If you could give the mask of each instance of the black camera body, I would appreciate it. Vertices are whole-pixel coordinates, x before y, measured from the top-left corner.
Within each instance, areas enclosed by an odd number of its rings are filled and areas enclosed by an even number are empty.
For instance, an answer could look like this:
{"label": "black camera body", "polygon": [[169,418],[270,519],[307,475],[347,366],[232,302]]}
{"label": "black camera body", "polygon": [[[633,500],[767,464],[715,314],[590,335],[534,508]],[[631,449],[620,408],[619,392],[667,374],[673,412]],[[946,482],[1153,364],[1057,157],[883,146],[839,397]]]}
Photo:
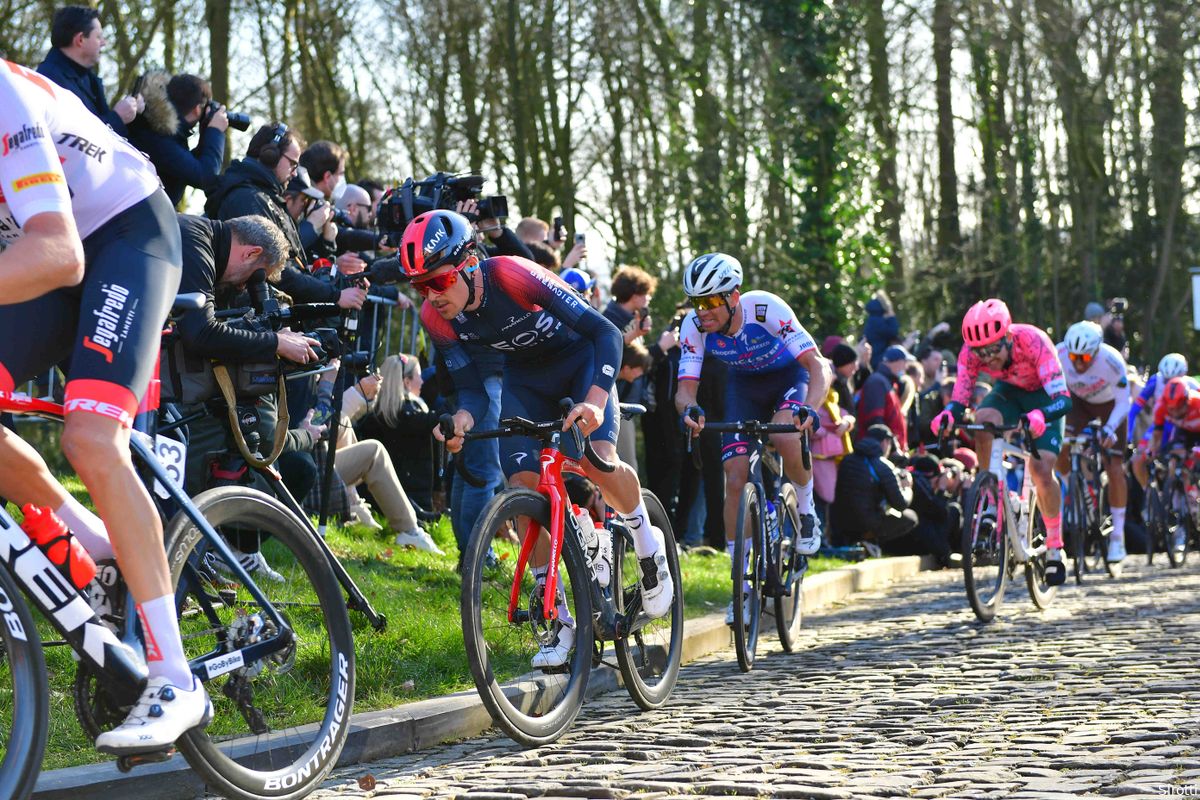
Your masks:
{"label": "black camera body", "polygon": [[1110,308],[1111,313],[1115,315],[1123,315],[1127,310],[1128,306],[1128,302],[1127,298],[1121,297],[1115,297],[1111,299]]}
{"label": "black camera body", "polygon": [[399,245],[404,230],[412,219],[422,213],[439,209],[453,210],[456,204],[466,200],[477,199],[477,213],[464,215],[473,222],[483,219],[500,219],[508,216],[507,198],[502,195],[480,198],[485,178],[477,174],[455,174],[439,172],[418,182],[409,177],[399,186],[388,191],[381,201],[378,217],[379,230],[387,236],[387,245],[394,247]]}
{"label": "black camera body", "polygon": [[[226,110],[226,114],[229,126],[243,132],[247,130],[251,123],[250,115]],[[202,127],[206,127],[214,114],[222,108],[222,105],[213,100],[209,100],[204,110],[202,117]]]}

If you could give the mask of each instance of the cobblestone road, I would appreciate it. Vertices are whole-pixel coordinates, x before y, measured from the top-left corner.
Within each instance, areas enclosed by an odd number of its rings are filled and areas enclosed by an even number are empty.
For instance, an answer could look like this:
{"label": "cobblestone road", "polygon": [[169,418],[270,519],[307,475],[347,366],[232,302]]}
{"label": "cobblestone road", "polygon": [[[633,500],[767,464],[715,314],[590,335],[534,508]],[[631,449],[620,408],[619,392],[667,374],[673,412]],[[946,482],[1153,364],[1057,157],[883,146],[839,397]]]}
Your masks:
{"label": "cobblestone road", "polygon": [[[523,752],[505,738],[480,738],[422,753],[337,772],[313,798],[436,796],[484,798],[664,796],[668,795],[844,798],[869,796],[1030,798],[1200,795],[1200,567],[1194,561],[1181,571],[1133,566],[1122,581],[1094,580],[1082,590],[1068,585],[1049,612],[1035,612],[1021,584],[1011,589],[1001,619],[987,627],[976,624],[964,597],[959,573],[928,573],[887,590],[856,595],[853,603],[806,618],[801,652],[785,656],[774,641],[751,674],[740,674],[731,649],[684,667],[673,703],[663,711],[640,715],[626,695],[617,692],[586,705],[572,734],[553,746]],[[361,791],[356,778],[369,774],[377,780],[374,793]]]}

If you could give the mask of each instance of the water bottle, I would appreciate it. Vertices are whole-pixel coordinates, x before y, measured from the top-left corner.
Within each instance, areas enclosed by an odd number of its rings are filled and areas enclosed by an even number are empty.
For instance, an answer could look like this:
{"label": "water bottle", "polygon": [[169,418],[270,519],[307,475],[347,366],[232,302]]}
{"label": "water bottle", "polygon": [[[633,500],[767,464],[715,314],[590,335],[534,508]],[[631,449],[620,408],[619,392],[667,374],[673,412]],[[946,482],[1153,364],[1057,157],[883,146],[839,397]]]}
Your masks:
{"label": "water bottle", "polygon": [[41,508],[27,503],[23,508],[24,520],[21,524],[22,529],[69,581],[78,589],[83,589],[95,578],[97,570],[94,561],[60,518],[49,507]]}
{"label": "water bottle", "polygon": [[765,518],[767,529],[768,542],[770,547],[774,548],[779,542],[781,533],[777,511],[772,501],[766,500],[766,513]]}
{"label": "water bottle", "polygon": [[597,529],[589,511],[574,504],[572,509],[581,532],[585,553],[599,584],[603,588],[608,586],[610,578],[610,567],[611,555],[606,556],[605,549],[601,540],[601,534],[608,532]]}

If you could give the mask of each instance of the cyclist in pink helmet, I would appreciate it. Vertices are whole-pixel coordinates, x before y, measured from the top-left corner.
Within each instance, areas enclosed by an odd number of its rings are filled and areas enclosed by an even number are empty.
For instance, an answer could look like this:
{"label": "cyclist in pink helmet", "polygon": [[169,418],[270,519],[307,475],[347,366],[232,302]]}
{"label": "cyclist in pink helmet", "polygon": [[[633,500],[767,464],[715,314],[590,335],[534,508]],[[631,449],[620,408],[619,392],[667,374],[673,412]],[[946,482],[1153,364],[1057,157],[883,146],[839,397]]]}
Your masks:
{"label": "cyclist in pink helmet", "polygon": [[[1063,439],[1063,418],[1071,409],[1071,400],[1055,346],[1047,334],[1035,326],[1012,322],[1008,308],[1002,300],[992,298],[975,303],[964,315],[962,326],[964,345],[958,357],[957,375],[952,400],[945,411],[934,417],[930,426],[938,433],[946,424],[956,424],[969,403],[980,371],[985,372],[994,379],[994,385],[975,413],[976,421],[997,424],[1012,424],[1023,418],[1027,420],[1037,445],[1039,458],[1031,461],[1033,477],[1046,530],[1047,562],[1058,561],[1056,569],[1047,568],[1047,582],[1061,583],[1066,573],[1062,567],[1061,494],[1053,469]],[[977,455],[982,468],[990,464],[993,436],[978,431],[975,436]]]}

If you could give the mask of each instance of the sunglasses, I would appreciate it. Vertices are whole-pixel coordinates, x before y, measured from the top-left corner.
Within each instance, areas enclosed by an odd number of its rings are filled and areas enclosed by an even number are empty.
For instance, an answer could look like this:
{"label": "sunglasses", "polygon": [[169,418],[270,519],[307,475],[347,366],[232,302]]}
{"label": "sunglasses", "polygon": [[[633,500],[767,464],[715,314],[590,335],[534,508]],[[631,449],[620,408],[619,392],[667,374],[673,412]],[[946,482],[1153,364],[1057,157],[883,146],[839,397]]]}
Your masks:
{"label": "sunglasses", "polygon": [[472,256],[452,270],[418,281],[413,280],[411,284],[423,297],[427,297],[431,294],[442,294],[451,288],[459,279],[460,273],[478,264],[478,259]]}
{"label": "sunglasses", "polygon": [[981,347],[972,348],[975,355],[982,360],[987,360],[992,358],[1000,353],[1004,346],[1004,341],[1003,340]]}
{"label": "sunglasses", "polygon": [[697,310],[714,310],[726,304],[728,295],[724,293],[719,294],[689,298],[692,307]]}
{"label": "sunglasses", "polygon": [[1085,354],[1069,353],[1069,357],[1072,363],[1080,364],[1086,366],[1093,362],[1094,356],[1090,354]]}

